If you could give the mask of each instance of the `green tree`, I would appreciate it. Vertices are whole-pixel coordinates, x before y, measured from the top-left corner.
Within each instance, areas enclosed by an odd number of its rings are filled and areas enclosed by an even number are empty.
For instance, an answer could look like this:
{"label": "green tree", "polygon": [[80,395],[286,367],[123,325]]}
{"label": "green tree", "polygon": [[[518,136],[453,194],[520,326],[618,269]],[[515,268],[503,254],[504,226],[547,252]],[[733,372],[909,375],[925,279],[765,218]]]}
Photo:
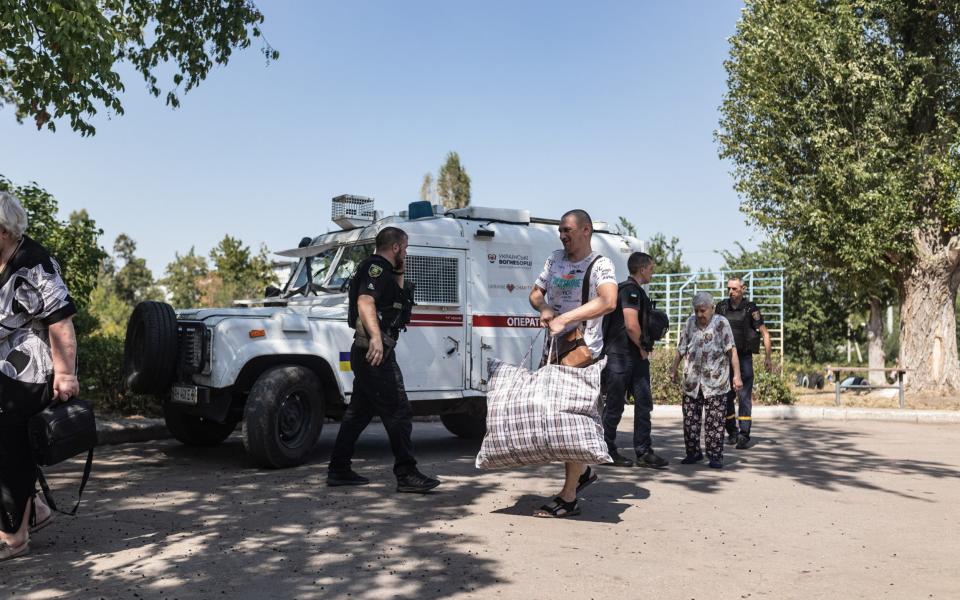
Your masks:
{"label": "green tree", "polygon": [[98,244],[98,238],[103,232],[84,210],[72,212],[66,222],[57,219],[58,203],[51,194],[34,183],[17,187],[0,174],[0,190],[14,194],[20,201],[28,216],[28,226],[26,234],[43,246],[60,264],[63,278],[74,301],[81,310],[87,305],[91,290],[95,287],[100,263],[108,256]]}
{"label": "green tree", "polygon": [[445,162],[439,171],[436,182],[436,193],[444,207],[450,209],[462,208],[469,206],[471,199],[471,180],[465,169],[461,164],[459,156],[456,152],[449,152]]}
{"label": "green tree", "polygon": [[133,310],[133,305],[124,300],[117,292],[114,277],[105,270],[100,273],[96,285],[90,294],[89,309],[90,314],[96,319],[97,325],[94,331],[100,335],[122,339],[125,335],[126,327]]}
{"label": "green tree", "polygon": [[[84,135],[94,135],[95,129],[89,121],[101,106],[117,114],[124,114],[119,96],[125,89],[118,71],[121,63],[126,63],[143,76],[149,91],[156,97],[162,93],[157,72],[172,73],[165,103],[173,107],[180,106],[179,94],[188,92],[204,80],[214,66],[227,63],[234,49],[249,47],[252,37],[260,37],[263,15],[251,0],[201,0],[193,2],[172,2],[165,0],[87,0],[80,2],[4,2],[0,8],[0,104],[15,106],[17,120],[32,119],[38,128],[55,129],[55,118],[68,117],[72,129]],[[264,42],[262,50],[268,60],[278,58],[278,53]]]}
{"label": "green tree", "polygon": [[175,259],[166,266],[165,278],[161,281],[166,287],[170,295],[173,306],[177,308],[187,308],[200,306],[202,297],[199,285],[201,280],[208,275],[209,269],[205,258],[196,254],[193,246],[188,253],[182,256],[179,253],[175,254]]}
{"label": "green tree", "polygon": [[648,241],[648,248],[647,253],[656,261],[656,271],[663,274],[674,273],[685,273],[690,271],[690,267],[683,262],[682,251],[679,245],[679,238],[673,237],[668,241],[663,233],[658,232],[651,237]]}
{"label": "green tree", "polygon": [[220,280],[215,286],[216,292],[206,294],[210,301],[218,304],[242,298],[262,297],[265,287],[274,281],[274,277],[270,265],[266,248],[262,246],[258,255],[252,255],[251,250],[238,239],[226,235],[211,252],[210,257],[216,271],[214,280]]}
{"label": "green tree", "polygon": [[728,89],[721,108],[721,128],[717,135],[722,157],[731,160],[743,211],[773,235],[785,237],[804,250],[809,261],[843,272],[851,285],[877,297],[885,284],[895,285],[900,302],[900,363],[910,371],[905,382],[911,390],[944,391],[960,389],[960,377],[954,309],[960,276],[960,153],[957,148],[960,120],[960,4],[922,0],[800,1],[747,0],[727,61]]}
{"label": "green tree", "polygon": [[162,294],[155,284],[152,273],[146,264],[145,259],[136,256],[136,242],[126,234],[120,233],[116,239],[114,245],[114,251],[117,260],[123,264],[118,268],[114,265],[105,269],[107,275],[112,274],[114,290],[120,299],[131,307],[144,300],[153,300],[162,298]]}
{"label": "green tree", "polygon": [[434,184],[432,174],[428,172],[424,175],[419,194],[420,200],[433,203],[435,196]]}
{"label": "green tree", "polygon": [[617,232],[621,234],[633,237],[637,237],[637,230],[634,224],[626,218],[622,216],[618,216],[618,223],[615,227]]}

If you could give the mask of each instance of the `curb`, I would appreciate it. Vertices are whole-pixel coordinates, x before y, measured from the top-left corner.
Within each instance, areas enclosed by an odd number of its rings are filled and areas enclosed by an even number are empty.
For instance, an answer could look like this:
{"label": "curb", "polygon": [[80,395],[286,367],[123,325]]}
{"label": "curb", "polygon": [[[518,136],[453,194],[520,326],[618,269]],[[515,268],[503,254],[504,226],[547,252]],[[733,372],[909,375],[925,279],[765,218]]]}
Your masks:
{"label": "curb", "polygon": [[[848,421],[863,420],[928,424],[939,424],[960,423],[960,411],[904,409],[886,409],[843,407],[829,407],[781,405],[777,406],[754,406],[752,416],[769,420],[827,420]],[[651,418],[682,418],[682,408],[677,405],[655,405]],[[633,405],[626,405],[623,416],[633,416]]]}
{"label": "curb", "polygon": [[134,442],[142,442],[163,439],[171,437],[163,419],[147,418],[131,418],[101,419],[97,418],[97,445],[118,444]]}
{"label": "curb", "polygon": [[[782,406],[758,406],[753,408],[753,417],[769,420],[795,420],[880,421],[922,424],[960,424],[960,411],[903,409],[882,409],[843,407]],[[97,419],[98,445],[107,445],[160,440],[172,437],[165,424],[163,419],[147,418]],[[682,408],[677,405],[654,405],[652,419],[682,419]],[[625,405],[623,418],[632,418],[634,409],[633,405]],[[415,421],[439,421],[438,417],[414,417]]]}

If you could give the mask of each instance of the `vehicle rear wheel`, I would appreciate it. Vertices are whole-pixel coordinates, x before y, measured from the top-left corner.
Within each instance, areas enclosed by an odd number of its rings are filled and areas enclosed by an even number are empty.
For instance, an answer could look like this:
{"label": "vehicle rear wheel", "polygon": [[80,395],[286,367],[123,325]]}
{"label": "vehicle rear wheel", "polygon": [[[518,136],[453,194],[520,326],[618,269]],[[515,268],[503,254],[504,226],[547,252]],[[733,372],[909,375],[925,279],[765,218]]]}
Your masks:
{"label": "vehicle rear wheel", "polygon": [[128,322],[124,349],[123,374],[127,389],[139,394],[161,394],[167,390],[174,379],[177,359],[177,327],[176,314],[170,305],[162,302],[144,301],[136,306]]}
{"label": "vehicle rear wheel", "polygon": [[236,428],[238,420],[229,420],[223,424],[200,416],[188,414],[181,408],[168,401],[164,405],[164,419],[170,433],[179,441],[184,444],[194,446],[213,446],[222,443]]}
{"label": "vehicle rear wheel", "polygon": [[303,463],[314,447],[321,432],[324,418],[324,409],[321,382],[312,370],[299,366],[278,366],[268,370],[259,377],[251,390],[246,403],[243,431],[244,444],[249,454],[261,465],[274,468],[290,467]]}
{"label": "vehicle rear wheel", "polygon": [[439,415],[443,424],[449,432],[459,437],[466,439],[482,439],[486,432],[486,416],[485,412],[471,412],[467,413],[459,413],[445,414]]}

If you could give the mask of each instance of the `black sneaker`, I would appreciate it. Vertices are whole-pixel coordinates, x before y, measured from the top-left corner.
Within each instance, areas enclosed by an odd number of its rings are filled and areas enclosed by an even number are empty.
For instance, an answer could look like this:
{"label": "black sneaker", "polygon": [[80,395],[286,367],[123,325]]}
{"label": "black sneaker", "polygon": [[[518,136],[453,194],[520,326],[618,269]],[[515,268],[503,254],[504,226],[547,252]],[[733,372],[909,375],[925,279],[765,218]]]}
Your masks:
{"label": "black sneaker", "polygon": [[437,487],[441,482],[437,479],[425,475],[416,470],[397,475],[397,492],[414,493],[425,493]]}
{"label": "black sneaker", "polygon": [[634,464],[634,462],[628,458],[621,455],[616,451],[611,451],[610,456],[612,459],[612,463],[607,463],[608,465],[618,467],[632,467]]}
{"label": "black sneaker", "polygon": [[681,460],[681,464],[692,464],[697,463],[703,460],[704,456],[703,456],[702,452],[698,452],[695,454],[687,454],[685,458]]}
{"label": "black sneaker", "polygon": [[655,453],[652,448],[648,448],[642,455],[638,455],[636,463],[638,467],[661,469],[667,466],[669,462]]}
{"label": "black sneaker", "polygon": [[738,438],[735,445],[736,449],[748,449],[749,445],[750,438],[741,434]]}
{"label": "black sneaker", "polygon": [[720,460],[710,459],[709,463],[709,467],[711,468],[718,469],[722,469],[723,465],[722,460]]}
{"label": "black sneaker", "polygon": [[327,481],[327,485],[332,487],[343,486],[349,486],[364,485],[369,484],[370,480],[369,479],[358,474],[352,470],[339,472],[337,471],[328,471]]}
{"label": "black sneaker", "polygon": [[738,433],[736,432],[730,432],[732,433],[728,433],[728,443],[733,444],[737,443],[738,439]]}

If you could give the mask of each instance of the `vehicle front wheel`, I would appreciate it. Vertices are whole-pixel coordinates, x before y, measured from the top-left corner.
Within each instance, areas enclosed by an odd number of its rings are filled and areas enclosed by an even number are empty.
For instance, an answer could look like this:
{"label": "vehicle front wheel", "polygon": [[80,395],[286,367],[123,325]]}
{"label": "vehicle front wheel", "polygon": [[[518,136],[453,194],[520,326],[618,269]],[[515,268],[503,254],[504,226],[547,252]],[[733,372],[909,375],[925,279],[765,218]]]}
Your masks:
{"label": "vehicle front wheel", "polygon": [[324,410],[321,383],[315,373],[305,367],[295,366],[278,366],[268,370],[259,377],[251,390],[246,403],[243,431],[244,445],[250,455],[261,465],[274,468],[290,467],[303,463],[316,444],[323,426]]}
{"label": "vehicle front wheel", "polygon": [[221,423],[199,416],[188,414],[179,407],[168,401],[164,405],[164,417],[166,425],[173,437],[184,444],[194,446],[212,446],[220,444],[236,429],[237,420],[229,420],[225,423]]}
{"label": "vehicle front wheel", "polygon": [[445,414],[439,415],[443,424],[449,432],[461,438],[477,440],[482,439],[486,433],[486,412],[472,413],[459,413]]}

